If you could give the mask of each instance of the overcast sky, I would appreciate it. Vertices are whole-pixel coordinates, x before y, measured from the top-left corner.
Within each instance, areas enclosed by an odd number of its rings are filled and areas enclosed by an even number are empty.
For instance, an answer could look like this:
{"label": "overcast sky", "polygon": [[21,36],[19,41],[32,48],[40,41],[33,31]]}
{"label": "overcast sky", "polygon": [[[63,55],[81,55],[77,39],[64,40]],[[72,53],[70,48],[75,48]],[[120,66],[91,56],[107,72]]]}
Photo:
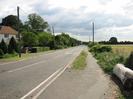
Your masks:
{"label": "overcast sky", "polygon": [[92,23],[94,20],[95,24],[95,38],[97,41],[102,40],[107,40],[111,37],[113,36],[117,37],[119,41],[122,40],[132,40],[133,42],[133,1],[131,0],[0,0],[0,22],[3,17],[4,17],[10,14],[16,14],[16,8],[17,4],[21,8],[20,12],[21,20],[26,20],[27,15],[31,13],[36,13],[43,17],[46,21],[48,21],[50,25],[54,25],[56,33],[65,32],[69,33],[72,36],[81,40],[88,41],[89,39],[89,34],[91,37],[92,31]]}

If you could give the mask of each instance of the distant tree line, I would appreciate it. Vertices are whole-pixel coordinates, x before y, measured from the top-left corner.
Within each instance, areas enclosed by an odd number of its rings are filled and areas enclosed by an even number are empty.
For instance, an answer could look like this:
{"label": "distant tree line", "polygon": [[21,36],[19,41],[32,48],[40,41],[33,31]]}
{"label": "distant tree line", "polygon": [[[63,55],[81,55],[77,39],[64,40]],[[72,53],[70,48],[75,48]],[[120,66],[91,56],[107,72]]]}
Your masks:
{"label": "distant tree line", "polygon": [[133,41],[119,41],[119,43],[116,37],[111,37],[109,41],[101,41],[98,43],[103,44],[133,44]]}

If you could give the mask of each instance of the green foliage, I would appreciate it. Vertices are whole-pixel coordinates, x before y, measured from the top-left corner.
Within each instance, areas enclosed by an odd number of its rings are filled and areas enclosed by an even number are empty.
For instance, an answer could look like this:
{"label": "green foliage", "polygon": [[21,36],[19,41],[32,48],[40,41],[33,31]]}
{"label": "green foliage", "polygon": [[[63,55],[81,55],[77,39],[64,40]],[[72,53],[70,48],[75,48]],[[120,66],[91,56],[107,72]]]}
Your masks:
{"label": "green foliage", "polygon": [[37,33],[38,32],[43,32],[45,28],[46,29],[47,29],[49,25],[48,24],[45,20],[44,22],[44,19],[40,16],[35,13],[31,13],[33,14],[29,14],[28,17],[27,25],[31,28],[33,32]]}
{"label": "green foliage", "polygon": [[90,48],[96,45],[97,45],[99,44],[95,42],[93,43],[94,42],[89,42],[88,47],[90,47]]}
{"label": "green foliage", "polygon": [[112,73],[113,67],[118,63],[123,63],[124,61],[124,57],[122,56],[117,55],[111,52],[105,52],[101,53],[96,53],[95,56],[98,61],[99,64],[105,72],[110,73]]}
{"label": "green foliage", "polygon": [[111,44],[117,44],[118,42],[116,37],[111,37],[109,41]]}
{"label": "green foliage", "polygon": [[4,54],[4,53],[0,48],[0,58],[3,58]]}
{"label": "green foliage", "polygon": [[0,44],[0,48],[4,53],[5,54],[8,52],[8,48],[3,38]]}
{"label": "green foliage", "polygon": [[[0,24],[7,26],[9,26],[15,29],[16,31],[18,26],[18,21],[17,16],[13,15],[9,15],[7,16],[6,17],[2,19],[2,23]],[[22,25],[22,23],[20,19],[19,24],[20,22],[20,28]]]}
{"label": "green foliage", "polygon": [[37,48],[37,52],[41,52],[50,50],[50,48],[48,47],[35,47]]}
{"label": "green foliage", "polygon": [[51,43],[53,39],[53,37],[50,33],[42,32],[44,33],[39,33],[38,36],[39,45],[42,46],[50,46]]}
{"label": "green foliage", "polygon": [[111,46],[102,46],[99,44],[92,46],[90,49],[91,52],[99,53],[106,52],[111,52],[112,50]]}
{"label": "green foliage", "polygon": [[67,48],[65,47],[80,45],[78,44],[79,42],[78,41],[70,37],[68,34],[63,33],[60,35],[56,35],[55,38],[55,48],[58,48],[56,49],[61,48]]}
{"label": "green foliage", "polygon": [[125,63],[126,67],[127,67],[133,70],[133,53],[132,51],[129,57],[126,61],[126,65]]}
{"label": "green foliage", "polygon": [[77,57],[73,63],[73,67],[72,68],[74,69],[81,70],[85,68],[86,67],[86,63],[87,53],[84,51],[82,51],[78,57]]}
{"label": "green foliage", "polygon": [[34,46],[38,44],[38,39],[37,35],[31,32],[26,32],[22,34],[22,41],[24,46]]}
{"label": "green foliage", "polygon": [[104,46],[97,44],[99,45],[96,45],[90,48],[90,50],[93,54],[96,59],[97,59],[99,64],[105,72],[110,73],[112,73],[113,67],[118,63],[124,63],[125,59],[123,56],[119,55],[116,54],[112,52],[112,48],[109,46]]}
{"label": "green foliage", "polygon": [[11,53],[18,52],[18,45],[15,39],[14,38],[13,36],[10,40],[8,47],[8,53],[13,54]]}

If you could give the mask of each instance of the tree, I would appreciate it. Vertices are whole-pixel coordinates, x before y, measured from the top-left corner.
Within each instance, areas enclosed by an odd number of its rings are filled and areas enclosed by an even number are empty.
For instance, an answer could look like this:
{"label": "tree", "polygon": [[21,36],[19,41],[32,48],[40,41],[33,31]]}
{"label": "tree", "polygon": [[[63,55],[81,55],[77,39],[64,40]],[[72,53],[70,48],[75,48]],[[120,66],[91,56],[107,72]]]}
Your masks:
{"label": "tree", "polygon": [[28,17],[28,21],[27,22],[28,26],[32,29],[33,32],[37,33],[38,32],[42,32],[46,29],[48,28],[48,23],[45,21],[44,20],[42,17],[34,13],[33,14],[29,14]]}
{"label": "tree", "polygon": [[38,44],[38,40],[37,35],[31,32],[26,32],[22,34],[22,41],[24,46],[34,46]]}
{"label": "tree", "polygon": [[[18,26],[18,21],[17,16],[13,15],[9,15],[7,16],[6,17],[2,19],[2,21],[1,25],[8,26],[9,26],[15,29],[16,31]],[[19,19],[20,26],[21,28],[22,24],[21,19],[20,21]]]}
{"label": "tree", "polygon": [[50,46],[50,45],[52,41],[52,35],[50,33],[42,32],[44,33],[39,33],[38,35],[39,45],[42,46]]}
{"label": "tree", "polygon": [[4,40],[3,38],[0,44],[0,48],[4,53],[5,55],[7,53],[8,49],[8,48]]}
{"label": "tree", "polygon": [[18,52],[18,45],[15,39],[14,38],[13,36],[10,40],[8,47],[8,53],[12,53],[11,54],[15,52]]}
{"label": "tree", "polygon": [[116,37],[111,37],[109,41],[111,44],[117,44],[118,42]]}

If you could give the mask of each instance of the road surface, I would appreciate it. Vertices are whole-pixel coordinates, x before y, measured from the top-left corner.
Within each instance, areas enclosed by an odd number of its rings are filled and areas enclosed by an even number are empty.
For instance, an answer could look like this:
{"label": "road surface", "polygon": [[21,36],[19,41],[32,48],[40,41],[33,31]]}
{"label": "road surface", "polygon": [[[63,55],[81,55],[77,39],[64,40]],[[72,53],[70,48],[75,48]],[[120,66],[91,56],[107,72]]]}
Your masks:
{"label": "road surface", "polygon": [[35,99],[36,95],[41,92],[43,88],[50,85],[50,83],[54,82],[54,80],[60,76],[65,70],[69,65],[69,63],[86,47],[82,46],[78,46],[80,47],[76,47],[60,50],[46,54],[39,56],[35,58],[25,60],[16,62],[8,63],[0,63],[0,99],[29,99],[33,98]]}
{"label": "road surface", "polygon": [[87,60],[87,67],[83,70],[75,70],[70,68],[66,69],[66,70],[61,76],[57,78],[55,82],[54,82],[43,92],[41,94],[38,98],[39,99],[115,99],[112,93],[114,91],[110,90],[112,86],[110,88],[110,81],[107,77],[103,72],[100,67],[97,63],[96,59],[94,59],[92,55],[89,52]]}

